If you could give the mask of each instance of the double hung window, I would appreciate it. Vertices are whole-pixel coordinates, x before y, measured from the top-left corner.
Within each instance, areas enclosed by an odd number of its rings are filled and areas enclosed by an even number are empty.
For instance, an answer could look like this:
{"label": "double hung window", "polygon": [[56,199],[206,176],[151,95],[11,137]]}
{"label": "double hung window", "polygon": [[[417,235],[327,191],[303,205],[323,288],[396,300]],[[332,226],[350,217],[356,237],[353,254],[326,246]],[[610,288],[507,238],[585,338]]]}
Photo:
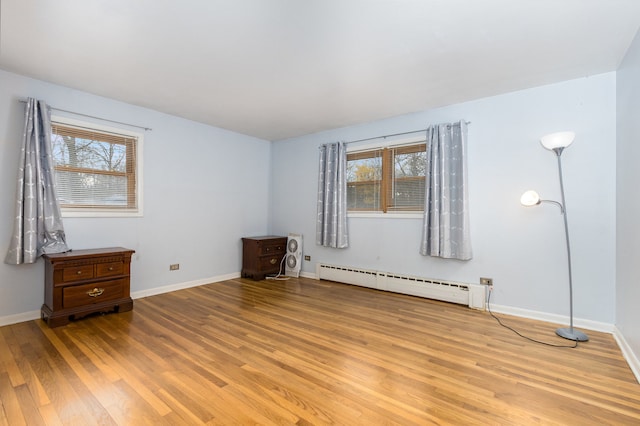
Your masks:
{"label": "double hung window", "polygon": [[142,141],[142,135],[118,129],[108,129],[89,123],[72,122],[69,120],[52,118],[52,146],[58,198],[64,216],[102,216],[141,215],[141,170],[140,153]]}
{"label": "double hung window", "polygon": [[400,212],[418,212],[424,210],[424,201],[426,177],[426,142],[407,145],[383,147],[347,153],[347,192],[348,210],[352,212],[375,212],[379,213]]}

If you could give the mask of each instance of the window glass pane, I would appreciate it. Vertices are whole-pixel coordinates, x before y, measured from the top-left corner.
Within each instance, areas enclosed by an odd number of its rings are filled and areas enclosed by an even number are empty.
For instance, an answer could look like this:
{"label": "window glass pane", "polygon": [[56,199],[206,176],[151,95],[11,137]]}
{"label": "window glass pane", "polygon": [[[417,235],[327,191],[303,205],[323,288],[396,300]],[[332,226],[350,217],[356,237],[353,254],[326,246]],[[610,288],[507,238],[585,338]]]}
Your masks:
{"label": "window glass pane", "polygon": [[416,152],[406,152],[406,149],[399,149],[393,154],[394,162],[394,176],[392,181],[391,196],[389,202],[390,209],[405,210],[422,210],[424,207],[424,199],[426,168],[426,153],[424,150]]}
{"label": "window glass pane", "polygon": [[396,153],[394,157],[394,168],[396,177],[411,177],[426,176],[425,172],[426,168],[426,153],[424,150],[419,152],[409,153]]}
{"label": "window glass pane", "polygon": [[379,183],[354,182],[347,184],[347,190],[348,210],[368,210],[375,211],[380,210],[380,187]]}
{"label": "window glass pane", "polygon": [[348,156],[347,169],[347,197],[349,210],[363,210],[374,211],[381,210],[380,202],[380,193],[382,174],[382,159],[380,150],[364,154],[353,154]]}
{"label": "window glass pane", "polygon": [[85,139],[69,136],[62,136],[54,134],[52,137],[52,147],[54,155],[55,166],[61,166],[94,169],[108,171],[119,171],[124,172],[126,165],[126,145]]}

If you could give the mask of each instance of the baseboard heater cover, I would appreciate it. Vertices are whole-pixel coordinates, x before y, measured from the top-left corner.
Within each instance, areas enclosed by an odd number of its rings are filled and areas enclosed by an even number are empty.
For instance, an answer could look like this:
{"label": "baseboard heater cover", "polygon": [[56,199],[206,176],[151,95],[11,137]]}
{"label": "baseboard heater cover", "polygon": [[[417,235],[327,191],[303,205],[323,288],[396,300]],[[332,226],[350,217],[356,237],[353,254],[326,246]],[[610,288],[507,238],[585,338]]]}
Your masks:
{"label": "baseboard heater cover", "polygon": [[401,274],[377,271],[353,267],[341,266],[318,263],[316,267],[316,272],[319,279],[327,280],[356,285],[381,290],[417,296],[465,305],[475,309],[485,310],[486,292],[486,286],[478,284],[472,284],[440,280]]}

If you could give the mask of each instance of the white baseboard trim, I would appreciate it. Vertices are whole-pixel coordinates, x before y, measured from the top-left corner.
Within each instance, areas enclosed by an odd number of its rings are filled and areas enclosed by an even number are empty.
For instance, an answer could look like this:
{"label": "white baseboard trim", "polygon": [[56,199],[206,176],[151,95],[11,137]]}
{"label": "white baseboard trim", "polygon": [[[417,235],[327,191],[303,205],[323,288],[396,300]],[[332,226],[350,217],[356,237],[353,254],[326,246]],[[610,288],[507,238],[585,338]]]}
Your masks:
{"label": "white baseboard trim", "polygon": [[[554,314],[531,310],[501,305],[496,305],[492,303],[491,306],[491,311],[495,313],[499,313],[548,322],[559,324],[567,325],[571,322],[568,316]],[[574,327],[579,328],[608,333],[613,333],[614,329],[614,325],[612,324],[578,318],[574,318]]]}
{"label": "white baseboard trim", "polygon": [[[180,283],[144,290],[132,292],[131,295],[132,299],[137,299],[184,289],[212,283],[238,278],[240,277],[240,272],[228,274],[209,278],[196,280],[188,282]],[[10,315],[0,317],[0,326],[8,325],[39,319],[40,317],[40,310]]]}
{"label": "white baseboard trim", "polygon": [[8,325],[34,320],[40,318],[40,311],[38,310],[36,311],[32,311],[11,315],[0,317],[0,326]]}
{"label": "white baseboard trim", "polygon": [[131,293],[132,299],[137,299],[175,291],[199,286],[216,282],[239,278],[241,276],[239,272],[213,277],[186,282],[173,284],[165,286],[152,288],[152,289],[137,291]]}
{"label": "white baseboard trim", "polygon": [[618,328],[614,327],[613,335],[623,355],[629,366],[636,378],[636,379],[640,385],[640,361]]}
{"label": "white baseboard trim", "polygon": [[319,279],[317,274],[315,273],[306,272],[302,271],[300,274],[301,277],[303,277],[317,280]]}

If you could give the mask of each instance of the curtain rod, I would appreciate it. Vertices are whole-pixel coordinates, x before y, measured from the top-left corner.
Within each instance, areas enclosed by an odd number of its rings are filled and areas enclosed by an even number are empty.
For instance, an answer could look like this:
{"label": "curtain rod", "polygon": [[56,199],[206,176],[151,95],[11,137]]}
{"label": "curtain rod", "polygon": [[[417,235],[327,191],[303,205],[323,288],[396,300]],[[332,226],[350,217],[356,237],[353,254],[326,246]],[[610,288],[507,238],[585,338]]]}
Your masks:
{"label": "curtain rod", "polygon": [[[399,133],[389,134],[373,137],[360,139],[346,142],[346,144],[348,144],[366,141],[370,140],[379,139],[381,138],[384,139],[388,137],[405,135],[410,134],[421,132],[423,132],[427,130],[427,128],[423,129],[420,129],[412,131],[403,132]],[[464,121],[468,125],[472,123],[469,121]],[[457,124],[458,123],[454,123],[453,125]]]}
{"label": "curtain rod", "polygon": [[[150,128],[129,123],[122,122],[103,118],[91,115],[76,112],[62,109],[51,106],[48,106],[53,110],[67,113],[75,115],[80,116],[91,118],[107,122],[109,122],[129,126],[145,130],[146,131],[152,131],[152,128]],[[20,98],[19,102],[23,103],[27,103],[29,101]]]}

